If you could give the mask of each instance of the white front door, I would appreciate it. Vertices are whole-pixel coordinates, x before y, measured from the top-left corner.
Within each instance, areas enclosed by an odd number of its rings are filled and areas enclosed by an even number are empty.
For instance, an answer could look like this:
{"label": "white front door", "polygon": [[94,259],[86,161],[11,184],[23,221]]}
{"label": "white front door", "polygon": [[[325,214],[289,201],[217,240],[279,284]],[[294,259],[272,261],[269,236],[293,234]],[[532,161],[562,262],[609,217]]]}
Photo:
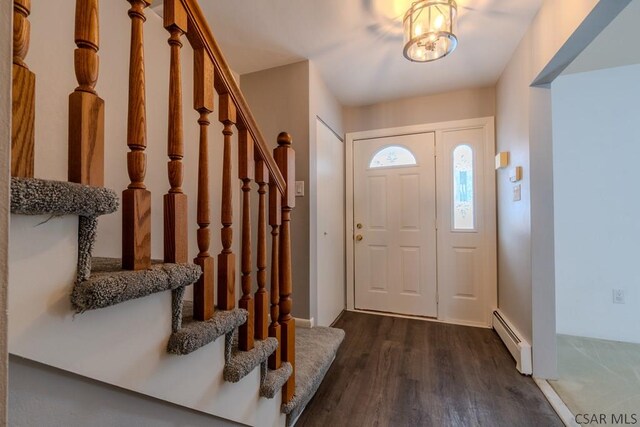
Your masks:
{"label": "white front door", "polygon": [[436,202],[435,143],[434,132],[408,135],[354,141],[354,168],[355,302],[355,308],[430,317],[438,317],[436,272]]}

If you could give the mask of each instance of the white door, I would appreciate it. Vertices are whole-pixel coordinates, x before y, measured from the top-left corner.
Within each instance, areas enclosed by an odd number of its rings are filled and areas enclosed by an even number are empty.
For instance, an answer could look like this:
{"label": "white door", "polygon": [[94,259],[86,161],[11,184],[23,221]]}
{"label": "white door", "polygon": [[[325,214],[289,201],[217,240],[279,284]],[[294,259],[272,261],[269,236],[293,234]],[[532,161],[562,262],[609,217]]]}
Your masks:
{"label": "white door", "polygon": [[438,145],[438,256],[439,310],[440,319],[448,322],[473,325],[489,325],[492,306],[495,302],[496,259],[495,177],[493,168],[488,167],[493,158],[493,142],[484,126],[466,129],[441,131],[437,133]]}
{"label": "white door", "polygon": [[434,132],[354,141],[354,210],[355,258],[354,262],[355,282],[355,308],[360,309],[433,317],[438,316],[436,273],[436,187]]}
{"label": "white door", "polygon": [[317,162],[317,175],[318,179],[317,194],[317,260],[317,325],[322,326],[329,326],[345,308],[345,244],[344,235],[345,231],[344,162],[344,143],[322,121],[317,120],[316,124]]}

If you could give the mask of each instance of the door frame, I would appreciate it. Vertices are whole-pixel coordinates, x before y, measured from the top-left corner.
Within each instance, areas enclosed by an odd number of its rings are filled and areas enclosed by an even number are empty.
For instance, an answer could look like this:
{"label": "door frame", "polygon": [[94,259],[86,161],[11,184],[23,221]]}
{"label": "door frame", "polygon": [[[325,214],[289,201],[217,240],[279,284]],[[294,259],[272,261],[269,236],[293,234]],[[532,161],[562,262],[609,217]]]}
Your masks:
{"label": "door frame", "polygon": [[[484,181],[481,187],[484,194],[488,194],[494,203],[484,203],[484,216],[489,219],[486,223],[486,234],[495,236],[487,250],[487,256],[496,267],[489,289],[485,290],[491,294],[487,301],[486,313],[487,327],[491,327],[491,315],[498,305],[497,268],[497,235],[496,198],[496,183],[494,170],[495,148],[495,118],[492,116],[480,118],[423,124],[348,133],[345,139],[345,191],[346,201],[345,205],[346,213],[345,235],[346,277],[346,294],[347,310],[355,312],[355,247],[353,237],[355,233],[354,214],[354,142],[362,140],[434,132],[436,142],[436,178],[442,169],[440,163],[443,157],[440,153],[442,132],[447,131],[475,128],[484,128],[486,140],[493,143],[485,144],[484,151]],[[438,199],[438,190],[436,186],[436,196]],[[439,320],[425,318],[425,320]]]}

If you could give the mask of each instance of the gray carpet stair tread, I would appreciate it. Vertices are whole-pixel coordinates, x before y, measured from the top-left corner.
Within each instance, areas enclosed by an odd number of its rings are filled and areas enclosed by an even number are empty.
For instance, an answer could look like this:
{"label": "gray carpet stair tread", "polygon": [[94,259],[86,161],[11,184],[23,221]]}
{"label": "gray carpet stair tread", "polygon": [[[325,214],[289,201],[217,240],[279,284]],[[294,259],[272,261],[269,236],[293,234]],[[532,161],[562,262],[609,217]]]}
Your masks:
{"label": "gray carpet stair tread", "polygon": [[119,203],[118,195],[112,190],[101,187],[95,187],[73,183],[32,178],[15,178],[11,178],[11,212],[15,214],[30,215],[51,215],[55,216],[68,215],[75,215],[87,217],[96,217],[114,212],[118,209]]}
{"label": "gray carpet stair tread", "polygon": [[197,281],[201,274],[201,270],[199,266],[192,264],[153,263],[149,269],[136,271],[121,270],[121,259],[93,258],[90,277],[76,284],[71,296],[72,303],[77,312],[81,312],[111,306],[126,301],[146,296],[152,294],[189,285]]}
{"label": "gray carpet stair tread", "polygon": [[294,396],[290,402],[283,404],[281,409],[283,413],[287,414],[287,425],[291,425],[314,395],[322,381],[335,357],[337,351],[345,336],[345,332],[341,329],[326,327],[315,327],[313,328],[296,328],[296,360],[295,364],[296,386]]}
{"label": "gray carpet stair tread", "polygon": [[234,383],[238,382],[262,363],[266,361],[271,354],[278,348],[278,342],[276,338],[270,337],[264,340],[256,340],[253,349],[249,351],[240,351],[234,342],[230,357],[226,360],[223,376],[226,381]]}
{"label": "gray carpet stair tread", "polygon": [[206,321],[198,321],[193,319],[190,309],[185,302],[185,315],[182,320],[182,327],[171,335],[167,348],[168,353],[179,355],[186,355],[214,341],[219,337],[227,334],[231,332],[241,325],[245,323],[248,317],[248,312],[243,309],[235,309],[228,311],[216,310],[212,318]]}
{"label": "gray carpet stair tread", "polygon": [[261,379],[260,396],[271,399],[275,397],[289,378],[293,371],[292,365],[287,362],[283,362],[280,368],[276,370],[266,369]]}

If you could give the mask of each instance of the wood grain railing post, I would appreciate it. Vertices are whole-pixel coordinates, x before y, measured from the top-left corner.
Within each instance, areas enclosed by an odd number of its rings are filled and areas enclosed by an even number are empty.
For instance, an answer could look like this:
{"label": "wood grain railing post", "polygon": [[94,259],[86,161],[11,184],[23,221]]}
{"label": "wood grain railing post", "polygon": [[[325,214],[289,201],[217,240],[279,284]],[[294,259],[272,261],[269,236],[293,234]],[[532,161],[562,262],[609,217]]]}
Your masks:
{"label": "wood grain railing post", "polygon": [[281,326],[281,344],[282,348],[281,353],[282,361],[290,362],[293,367],[293,373],[283,388],[283,403],[289,402],[293,397],[295,390],[295,319],[291,316],[292,302],[292,285],[291,239],[290,230],[291,212],[295,206],[295,153],[292,147],[292,138],[287,132],[281,132],[278,137],[278,146],[274,151],[274,157],[286,183],[285,193],[282,197],[282,222],[280,240],[280,268],[279,273],[280,295],[280,313],[279,322]]}
{"label": "wood grain railing post", "polygon": [[281,349],[282,345],[281,338],[281,327],[278,321],[279,317],[279,288],[280,284],[279,273],[280,258],[279,257],[279,230],[281,223],[281,201],[282,199],[281,194],[273,179],[270,179],[269,188],[269,223],[271,227],[272,245],[271,280],[271,322],[269,326],[269,336],[277,339],[279,345],[269,358],[269,368],[274,370],[281,368]]}
{"label": "wood grain railing post", "polygon": [[269,302],[268,293],[266,288],[267,282],[267,214],[266,198],[267,188],[269,180],[269,172],[264,161],[260,158],[256,158],[255,165],[255,180],[258,185],[259,202],[258,213],[257,254],[257,281],[258,289],[255,294],[255,338],[262,341],[268,337],[268,318]]}
{"label": "wood grain railing post", "polygon": [[74,52],[74,66],[78,86],[69,96],[68,172],[68,181],[95,186],[104,186],[104,101],[97,95],[95,88],[99,73],[99,7],[98,0],[76,0],[75,23],[75,42],[77,46]]}
{"label": "wood grain railing post", "polygon": [[122,258],[123,268],[133,270],[147,269],[150,265],[151,231],[151,195],[144,183],[146,172],[146,156],[145,151],[147,143],[145,80],[143,26],[145,20],[144,9],[151,4],[151,0],[127,0],[131,5],[128,14],[131,19],[131,36],[127,135],[127,143],[131,151],[127,155],[127,168],[131,183],[123,193],[122,202],[123,223],[122,232],[122,241],[123,249]]}
{"label": "wood grain railing post", "polygon": [[210,124],[209,115],[214,109],[214,67],[211,60],[203,48],[194,49],[194,109],[200,113],[199,123],[200,129],[198,180],[197,219],[199,227],[197,231],[197,238],[199,253],[193,262],[202,268],[202,274],[194,286],[194,319],[204,321],[210,319],[214,313],[214,258],[209,254],[210,240],[210,210],[209,203],[210,199],[209,178],[208,128]]}
{"label": "wood grain railing post", "polygon": [[188,258],[188,245],[187,216],[188,200],[182,189],[184,170],[182,161],[184,154],[183,127],[182,83],[180,53],[182,46],[181,37],[186,32],[188,23],[186,12],[180,0],[164,0],[164,26],[170,33],[169,43],[171,50],[169,88],[168,137],[167,153],[170,160],[168,164],[168,173],[170,188],[168,192],[164,197],[164,261],[168,263],[186,263]]}
{"label": "wood grain railing post", "polygon": [[222,176],[222,195],[221,220],[223,227],[221,231],[222,251],[218,256],[218,308],[229,311],[235,307],[235,256],[231,249],[233,238],[232,174],[231,141],[233,133],[233,127],[236,122],[236,109],[232,99],[229,94],[224,93],[219,95],[219,119],[224,125],[223,133],[224,137],[223,171]]}
{"label": "wood grain railing post", "polygon": [[11,175],[17,177],[34,177],[34,138],[35,116],[35,74],[31,72],[24,61],[29,49],[30,39],[30,23],[28,19],[31,9],[31,0],[14,0],[13,23],[13,54],[12,77],[12,132],[11,155]]}
{"label": "wood grain railing post", "polygon": [[246,128],[242,126],[239,131],[238,143],[239,145],[238,155],[239,165],[239,178],[242,182],[242,231],[241,254],[241,269],[242,274],[241,281],[242,295],[239,302],[239,307],[248,311],[247,321],[239,327],[238,337],[239,349],[243,351],[247,351],[253,349],[254,345],[254,320],[255,316],[254,305],[254,301],[252,297],[252,279],[251,275],[252,269],[251,234],[251,182],[255,177],[254,142],[250,134]]}

